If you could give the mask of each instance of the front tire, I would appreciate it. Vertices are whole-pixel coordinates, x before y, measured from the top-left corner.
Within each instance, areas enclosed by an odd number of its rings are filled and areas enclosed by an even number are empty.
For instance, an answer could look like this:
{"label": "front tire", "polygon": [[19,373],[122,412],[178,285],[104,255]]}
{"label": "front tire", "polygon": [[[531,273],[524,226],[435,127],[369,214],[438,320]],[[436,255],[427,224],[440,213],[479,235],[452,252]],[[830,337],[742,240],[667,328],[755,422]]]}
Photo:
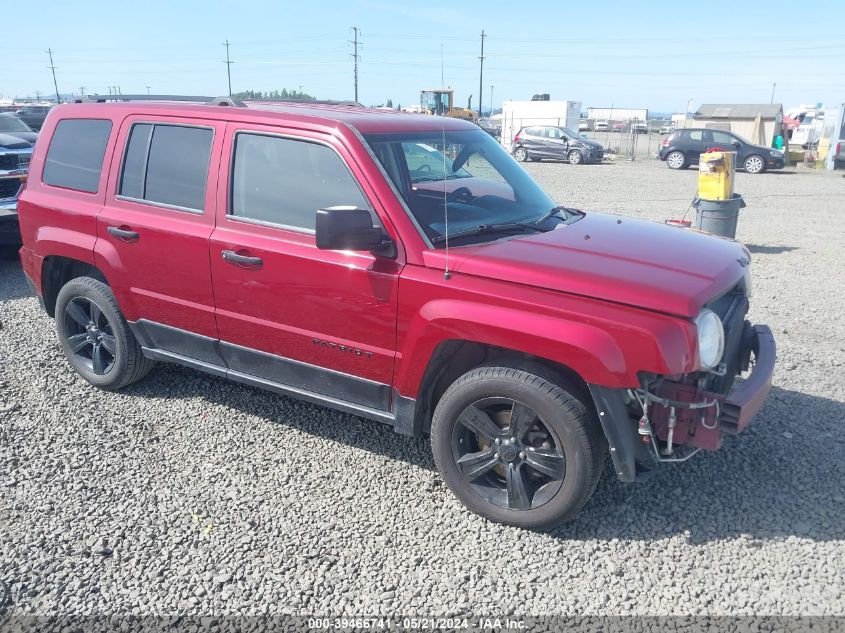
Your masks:
{"label": "front tire", "polygon": [[542,371],[541,376],[526,370],[499,366],[485,366],[466,373],[448,388],[435,409],[431,431],[431,441],[435,462],[449,488],[470,510],[492,521],[528,529],[545,529],[572,519],[592,495],[602,471],[605,446],[593,409],[579,398],[575,389],[555,382]]}
{"label": "front tire", "polygon": [[748,157],[747,157],[743,165],[746,173],[755,174],[763,173],[765,170],[765,161],[759,156],[753,155]]}
{"label": "front tire", "polygon": [[687,165],[686,158],[683,152],[677,151],[673,151],[668,154],[666,158],[666,162],[669,169],[678,170],[684,169]]}
{"label": "front tire", "polygon": [[57,332],[61,346],[71,365],[83,378],[93,385],[106,390],[117,390],[139,380],[147,374],[154,363],[143,355],[142,351],[119,307],[109,286],[91,277],[80,277],[71,280],[61,288],[56,301],[55,318]]}
{"label": "front tire", "polygon": [[514,150],[513,155],[516,160],[520,162],[524,162],[528,160],[528,153],[526,149],[522,147],[518,147]]}
{"label": "front tire", "polygon": [[577,150],[574,150],[568,153],[568,160],[570,164],[575,165],[580,165],[583,161],[583,156],[581,152]]}

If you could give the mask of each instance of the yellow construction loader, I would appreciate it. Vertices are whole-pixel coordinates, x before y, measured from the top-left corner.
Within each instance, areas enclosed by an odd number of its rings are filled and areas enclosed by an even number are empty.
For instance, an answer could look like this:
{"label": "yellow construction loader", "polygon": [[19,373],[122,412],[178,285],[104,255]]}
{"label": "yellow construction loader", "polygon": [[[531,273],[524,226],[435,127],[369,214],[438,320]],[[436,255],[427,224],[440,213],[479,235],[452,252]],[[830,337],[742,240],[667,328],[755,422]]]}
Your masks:
{"label": "yellow construction loader", "polygon": [[454,102],[454,91],[451,89],[432,89],[430,90],[422,90],[420,94],[420,100],[421,112],[425,114],[447,116],[471,121],[477,123],[478,117],[477,113],[471,107],[472,96],[469,97],[467,108],[455,107]]}

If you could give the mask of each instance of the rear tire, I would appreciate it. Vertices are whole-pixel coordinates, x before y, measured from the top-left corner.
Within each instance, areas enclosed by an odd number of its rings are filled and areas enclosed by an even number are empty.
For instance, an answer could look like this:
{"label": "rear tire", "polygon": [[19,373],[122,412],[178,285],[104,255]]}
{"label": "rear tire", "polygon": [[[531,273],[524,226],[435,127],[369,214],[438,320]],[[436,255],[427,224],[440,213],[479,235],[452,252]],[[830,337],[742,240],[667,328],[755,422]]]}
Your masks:
{"label": "rear tire", "polygon": [[686,157],[682,151],[671,151],[666,157],[666,162],[669,169],[678,170],[685,169],[687,166],[687,162]]}
{"label": "rear tire", "polygon": [[518,147],[514,150],[513,155],[516,160],[520,162],[524,162],[529,159],[528,153],[526,149],[522,147]]}
{"label": "rear tire", "polygon": [[73,368],[86,380],[93,385],[106,390],[120,389],[143,378],[154,365],[153,361],[145,357],[117,303],[116,299],[109,286],[91,277],[80,277],[71,280],[61,288],[56,301],[55,318],[58,337],[63,350]]}
{"label": "rear tire", "polygon": [[431,442],[435,462],[450,490],[472,511],[492,521],[530,529],[550,528],[573,518],[594,492],[604,464],[605,444],[593,408],[578,397],[576,389],[523,369],[499,366],[484,366],[464,374],[447,389],[435,409],[431,431]]}

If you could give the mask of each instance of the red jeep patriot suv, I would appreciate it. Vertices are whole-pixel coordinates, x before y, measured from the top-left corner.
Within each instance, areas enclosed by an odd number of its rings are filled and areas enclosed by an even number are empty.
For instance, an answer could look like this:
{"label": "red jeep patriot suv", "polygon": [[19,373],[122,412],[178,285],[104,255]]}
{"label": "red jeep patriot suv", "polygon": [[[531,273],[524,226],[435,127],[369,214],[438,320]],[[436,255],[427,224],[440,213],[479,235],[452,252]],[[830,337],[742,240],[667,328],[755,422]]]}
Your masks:
{"label": "red jeep patriot suv", "polygon": [[646,477],[662,462],[681,462],[702,449],[717,450],[724,435],[740,432],[763,404],[770,387],[776,348],[769,328],[747,322],[750,254],[741,244],[683,229],[558,206],[496,141],[473,123],[448,118],[372,111],[350,103],[240,103],[229,99],[154,99],[119,102],[81,102],[52,109],[32,158],[30,177],[20,201],[23,269],[48,314],[54,317],[60,343],[72,367],[92,385],[116,390],[142,378],[157,361],[173,362],[392,425],[398,433],[430,436],[436,465],[453,493],[473,511],[499,522],[535,529],[572,518],[594,492],[608,451],[618,478],[629,483]]}

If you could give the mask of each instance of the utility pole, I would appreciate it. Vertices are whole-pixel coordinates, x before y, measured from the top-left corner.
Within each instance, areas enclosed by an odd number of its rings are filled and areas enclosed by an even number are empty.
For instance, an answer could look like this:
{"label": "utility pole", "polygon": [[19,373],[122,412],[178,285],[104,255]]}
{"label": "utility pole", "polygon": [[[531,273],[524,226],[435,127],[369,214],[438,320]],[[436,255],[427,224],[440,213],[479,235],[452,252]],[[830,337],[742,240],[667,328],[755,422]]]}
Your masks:
{"label": "utility pole", "polygon": [[770,103],[773,104],[774,97],[776,85],[777,84],[773,82],[771,97]]}
{"label": "utility pole", "polygon": [[481,46],[480,65],[479,86],[479,90],[478,113],[480,119],[482,115],[483,91],[483,63],[485,58],[484,55],[484,40],[486,36],[484,30],[482,30],[481,35]]}
{"label": "utility pole", "polygon": [[354,47],[352,56],[354,60],[354,101],[358,102],[358,62],[359,58],[358,49],[358,38],[359,30],[357,26],[352,28],[354,35],[352,43]]}
{"label": "utility pole", "polygon": [[59,89],[58,91],[56,76],[55,71],[57,67],[54,64],[52,56],[52,50],[48,47],[48,53],[50,61],[50,66],[48,66],[52,71],[52,75],[53,77],[56,97],[57,105],[61,100],[59,94]]}
{"label": "utility pole", "polygon": [[227,67],[228,91],[229,96],[232,97],[231,76],[231,66],[234,62],[230,60],[229,51],[230,43],[227,39],[223,44],[226,49],[226,59],[224,62]]}
{"label": "utility pole", "polygon": [[148,96],[150,93],[151,86],[145,86],[147,91]]}
{"label": "utility pole", "polygon": [[79,88],[81,96],[84,96],[85,94],[85,88],[84,86],[80,86]]}
{"label": "utility pole", "polygon": [[493,112],[493,97],[494,85],[491,85],[490,102],[490,115],[492,118]]}

